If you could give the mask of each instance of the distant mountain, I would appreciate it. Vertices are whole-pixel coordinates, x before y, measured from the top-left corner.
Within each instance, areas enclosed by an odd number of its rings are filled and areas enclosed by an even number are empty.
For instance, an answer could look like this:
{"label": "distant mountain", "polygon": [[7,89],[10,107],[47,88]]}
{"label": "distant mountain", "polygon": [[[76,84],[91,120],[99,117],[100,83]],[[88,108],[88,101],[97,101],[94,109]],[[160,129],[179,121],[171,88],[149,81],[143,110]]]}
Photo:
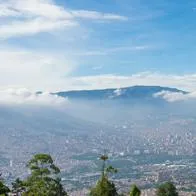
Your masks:
{"label": "distant mountain", "polygon": [[4,106],[0,105],[0,133],[4,132],[8,135],[7,130],[15,130],[15,132],[30,133],[34,135],[49,132],[47,133],[63,134],[72,133],[77,131],[77,133],[88,133],[93,131],[102,129],[103,127],[102,125],[89,121],[84,120],[73,116],[69,114],[66,110],[62,110],[37,106],[32,107],[28,106],[20,107],[15,106],[15,107]]}
{"label": "distant mountain", "polygon": [[188,93],[187,92],[179,90],[175,88],[164,87],[158,86],[134,86],[132,87],[120,88],[116,89],[112,89],[94,90],[82,90],[74,91],[60,92],[56,93],[58,96],[71,98],[72,99],[92,100],[111,100],[109,99],[118,100],[131,100],[138,99],[149,100],[154,99],[153,95],[156,93],[163,91]]}

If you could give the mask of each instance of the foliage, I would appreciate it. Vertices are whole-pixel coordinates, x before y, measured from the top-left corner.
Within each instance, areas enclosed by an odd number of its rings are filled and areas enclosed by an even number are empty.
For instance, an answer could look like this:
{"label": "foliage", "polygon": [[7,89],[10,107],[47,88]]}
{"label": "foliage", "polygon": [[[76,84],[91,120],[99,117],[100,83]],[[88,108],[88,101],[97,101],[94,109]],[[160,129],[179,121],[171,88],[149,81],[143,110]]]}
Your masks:
{"label": "foliage", "polygon": [[0,195],[3,195],[7,196],[10,191],[8,187],[3,184],[4,183],[0,181]]}
{"label": "foliage", "polygon": [[28,184],[28,187],[26,191],[23,195],[24,196],[58,196],[67,196],[67,194],[64,190],[60,182],[60,180],[56,179],[48,178],[46,177],[42,179],[38,179],[34,181],[30,181],[32,182]]}
{"label": "foliage", "polygon": [[110,182],[106,176],[103,176],[97,183],[95,188],[92,189],[90,193],[90,196],[117,196],[118,194],[116,189],[114,183]]}
{"label": "foliage", "polygon": [[92,190],[91,188],[90,196],[117,196],[118,194],[116,189],[115,184],[108,179],[108,174],[110,174],[117,173],[117,169],[116,169],[111,166],[106,167],[106,161],[108,160],[108,156],[104,154],[100,158],[103,162],[102,169],[102,173],[101,177],[98,181],[96,185]]}
{"label": "foliage", "polygon": [[110,173],[113,174],[117,173],[119,171],[117,169],[112,167],[113,166],[109,166],[105,169],[105,173],[108,174]]}
{"label": "foliage", "polygon": [[[27,179],[23,181],[18,178],[12,183],[12,193],[15,193],[16,195],[29,196],[67,196],[67,194],[63,188],[60,178],[58,176],[60,173],[60,169],[55,165],[53,160],[51,156],[47,154],[36,154],[28,163],[27,165],[31,172],[31,175]],[[95,187],[90,190],[90,196],[123,196],[123,194],[119,195],[116,188],[114,183],[110,179],[110,175],[118,172],[116,168],[107,165],[108,156],[104,154],[99,158],[103,162],[101,175]],[[156,194],[158,196],[179,196],[175,186],[170,182],[166,182],[158,187]],[[0,179],[0,196],[7,196],[10,191],[8,187],[4,185],[4,184]],[[135,185],[132,185],[131,190],[129,196],[140,196],[141,192],[139,188]]]}
{"label": "foliage", "polygon": [[64,190],[60,180],[56,175],[60,173],[60,169],[55,165],[51,156],[47,154],[37,154],[30,160],[27,166],[28,166],[31,171],[31,176],[24,182],[26,189],[23,195],[26,196],[54,196],[66,196],[67,194]]}
{"label": "foliage", "polygon": [[32,176],[37,176],[41,177],[60,173],[60,169],[57,167],[55,165],[51,156],[47,154],[36,154],[29,162],[27,166],[28,166],[32,173]]}
{"label": "foliage", "polygon": [[132,185],[131,189],[130,196],[140,196],[141,195],[141,191],[139,189],[136,185]]}
{"label": "foliage", "polygon": [[156,195],[159,196],[178,196],[178,193],[175,186],[170,182],[167,182],[163,184],[158,187]]}
{"label": "foliage", "polygon": [[25,192],[25,185],[23,181],[21,181],[18,177],[12,184],[12,192],[18,194],[23,192],[24,190]]}

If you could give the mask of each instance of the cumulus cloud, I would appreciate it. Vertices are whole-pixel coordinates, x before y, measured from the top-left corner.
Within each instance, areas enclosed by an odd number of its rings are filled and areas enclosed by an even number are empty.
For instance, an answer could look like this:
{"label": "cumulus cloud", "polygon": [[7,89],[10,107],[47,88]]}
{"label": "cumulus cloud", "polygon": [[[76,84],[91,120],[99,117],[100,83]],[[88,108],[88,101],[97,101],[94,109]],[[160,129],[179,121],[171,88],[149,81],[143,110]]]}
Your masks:
{"label": "cumulus cloud", "polygon": [[75,27],[79,25],[78,20],[79,19],[93,20],[122,21],[127,20],[127,17],[110,13],[103,13],[95,11],[85,10],[75,10],[67,9],[61,6],[56,4],[54,1],[50,0],[2,0],[0,3],[0,18],[6,18],[5,23],[1,25],[0,32],[0,38],[5,39],[22,35],[30,35],[35,34],[41,32],[50,32],[56,30]]}
{"label": "cumulus cloud", "polygon": [[23,104],[34,105],[53,106],[59,106],[64,105],[68,103],[68,99],[60,97],[56,95],[51,94],[48,92],[40,93],[40,94],[33,92],[32,92],[27,89],[7,89],[5,90],[1,90],[0,93],[0,104],[12,104],[19,105]]}
{"label": "cumulus cloud", "polygon": [[79,76],[71,77],[68,75],[74,70],[76,65],[71,61],[69,61],[63,58],[62,59],[57,55],[46,55],[34,53],[27,53],[13,51],[13,53],[8,53],[4,52],[0,53],[1,63],[0,67],[1,73],[0,84],[0,88],[11,88],[15,87],[19,88],[24,87],[36,91],[38,90],[54,92],[58,91],[90,89],[102,89],[109,88],[120,89],[123,87],[138,85],[162,86],[178,88],[178,89],[190,92],[196,92],[196,87],[195,85],[196,81],[196,74],[178,75],[170,75],[158,73],[154,73],[148,72],[135,74],[127,76],[117,75],[112,74],[108,75]]}
{"label": "cumulus cloud", "polygon": [[196,92],[187,93],[187,94],[180,92],[174,92],[166,91],[162,91],[157,93],[156,94],[155,92],[154,97],[157,98],[159,97],[164,99],[169,102],[183,101],[192,100],[196,100]]}
{"label": "cumulus cloud", "polygon": [[6,86],[12,87],[12,85],[20,87],[24,87],[30,89],[38,90],[44,85],[50,86],[51,83],[54,83],[59,80],[59,78],[65,77],[67,75],[74,69],[75,65],[68,57],[53,53],[37,51],[34,50],[32,51],[22,49],[18,49],[6,47],[7,48],[0,48],[0,57],[1,61],[0,68],[1,75],[0,82],[0,87],[8,87]]}

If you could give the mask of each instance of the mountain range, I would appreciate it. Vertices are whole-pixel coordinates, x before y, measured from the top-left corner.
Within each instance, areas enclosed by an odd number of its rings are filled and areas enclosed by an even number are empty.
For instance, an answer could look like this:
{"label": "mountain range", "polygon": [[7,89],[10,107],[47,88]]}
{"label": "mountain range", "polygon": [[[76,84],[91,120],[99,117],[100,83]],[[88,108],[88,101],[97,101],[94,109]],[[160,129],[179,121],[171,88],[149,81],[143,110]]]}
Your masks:
{"label": "mountain range", "polygon": [[136,100],[140,99],[147,100],[154,100],[154,94],[164,91],[174,93],[181,93],[186,94],[187,92],[180,90],[176,88],[163,87],[159,86],[134,86],[130,87],[113,89],[93,90],[82,90],[74,91],[60,92],[54,93],[62,97],[67,97],[72,99],[91,100]]}

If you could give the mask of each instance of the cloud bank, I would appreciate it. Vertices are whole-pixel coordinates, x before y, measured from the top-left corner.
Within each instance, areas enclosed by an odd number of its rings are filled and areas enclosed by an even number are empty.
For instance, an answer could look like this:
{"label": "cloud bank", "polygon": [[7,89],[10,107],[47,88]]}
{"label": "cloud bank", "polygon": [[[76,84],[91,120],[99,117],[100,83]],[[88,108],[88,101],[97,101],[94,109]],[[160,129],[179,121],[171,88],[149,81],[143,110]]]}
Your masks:
{"label": "cloud bank", "polygon": [[169,102],[184,101],[192,100],[196,100],[196,92],[193,92],[185,94],[181,92],[174,92],[166,91],[162,91],[160,92],[159,92],[155,94],[154,95],[155,98],[159,98],[158,97],[162,98],[167,101]]}
{"label": "cloud bank", "polygon": [[40,94],[33,92],[32,92],[27,89],[7,89],[5,90],[1,90],[0,93],[0,104],[4,105],[6,104],[11,105],[9,104],[16,105],[33,105],[50,106],[54,107],[55,106],[60,106],[68,104],[68,99],[60,97],[56,95],[53,95],[47,92],[42,93]]}
{"label": "cloud bank", "polygon": [[[46,52],[38,51],[32,51],[20,49],[11,48],[7,47],[5,48],[1,48],[0,46],[0,57],[1,61],[0,68],[1,75],[0,80],[0,88],[15,87],[21,88],[19,87],[25,88],[24,87],[35,91],[40,90],[47,90],[42,88],[43,84],[50,86],[50,83],[54,83],[63,77],[67,76],[76,66],[67,56],[63,56],[59,54],[55,53]],[[47,91],[51,91],[48,88]]]}

